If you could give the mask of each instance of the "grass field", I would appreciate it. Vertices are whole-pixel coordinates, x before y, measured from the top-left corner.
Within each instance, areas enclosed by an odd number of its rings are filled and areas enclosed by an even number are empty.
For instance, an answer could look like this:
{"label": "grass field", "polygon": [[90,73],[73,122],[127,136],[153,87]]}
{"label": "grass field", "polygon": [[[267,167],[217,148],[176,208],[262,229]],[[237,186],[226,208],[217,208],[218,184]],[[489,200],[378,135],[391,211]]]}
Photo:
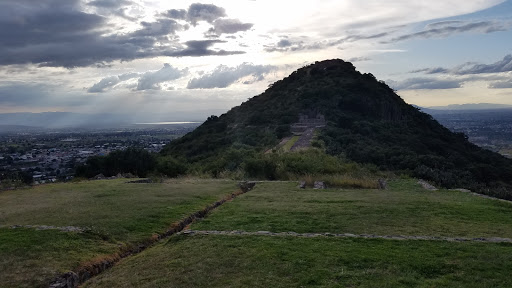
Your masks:
{"label": "grass field", "polygon": [[[236,185],[231,181],[199,180],[180,180],[149,184],[128,184],[125,179],[117,180],[91,181],[76,183],[68,183],[39,186],[29,189],[0,192],[0,226],[5,227],[0,229],[0,287],[33,287],[39,285],[44,286],[45,282],[58,274],[75,268],[85,261],[117,252],[121,244],[134,244],[150,238],[153,234],[164,232],[173,223],[237,190]],[[5,228],[14,225],[37,225],[72,226],[91,229],[86,233],[62,232],[56,230],[12,229]]]}
{"label": "grass field", "polygon": [[131,258],[124,260],[112,269],[88,282],[83,287],[287,287],[512,287],[512,279],[509,275],[512,268],[512,244],[453,243],[447,242],[374,240],[327,238],[305,238],[250,236],[191,236],[179,235],[173,237],[167,242]]}
{"label": "grass field", "polygon": [[[410,240],[393,240],[325,237],[309,238],[281,236],[191,235],[176,235],[141,253],[122,260],[112,269],[86,282],[83,287],[383,287],[512,287],[512,244]],[[180,179],[156,184],[125,184],[124,180],[98,181],[41,186],[26,190],[0,192],[0,246],[0,287],[28,287],[43,286],[55,275],[77,267],[91,259],[105,257],[117,250],[120,243],[135,243],[163,231],[172,223],[235,191],[236,187],[232,181]],[[397,180],[389,182],[387,190],[328,189],[324,190],[300,189],[292,182],[259,182],[254,189],[219,207],[206,218],[191,225],[193,230],[236,230],[309,233],[321,232],[386,235],[474,237],[512,237],[512,204],[478,197],[467,193],[447,190],[427,191],[413,180]],[[45,225],[87,227],[92,230],[86,234],[21,228],[9,230],[8,225]]]}
{"label": "grass field", "polygon": [[512,204],[494,200],[484,199],[463,192],[442,190],[436,191],[428,191],[424,189],[413,180],[390,181],[388,190],[351,190],[329,189],[325,190],[299,189],[295,183],[259,183],[254,190],[241,196],[234,201],[217,209],[208,217],[192,225],[193,230],[234,230],[257,231],[286,232],[291,231],[301,233],[320,232],[389,235],[453,236],[468,237],[501,237],[512,238]]}

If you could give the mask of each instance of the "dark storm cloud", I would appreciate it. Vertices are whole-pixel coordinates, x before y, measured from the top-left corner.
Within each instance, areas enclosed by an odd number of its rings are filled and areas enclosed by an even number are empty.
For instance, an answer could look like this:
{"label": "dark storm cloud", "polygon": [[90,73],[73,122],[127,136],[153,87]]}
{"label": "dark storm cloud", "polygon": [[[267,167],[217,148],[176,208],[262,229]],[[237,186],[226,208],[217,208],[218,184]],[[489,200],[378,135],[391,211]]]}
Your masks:
{"label": "dark storm cloud", "polygon": [[[219,42],[195,41],[180,43],[176,32],[187,28],[172,19],[166,18],[161,18],[153,22],[141,22],[139,30],[126,34],[116,34],[115,28],[107,25],[106,18],[96,14],[81,12],[79,0],[47,0],[43,1],[23,0],[1,0],[0,5],[0,65],[21,64],[37,64],[41,66],[68,67],[66,68],[95,65],[103,66],[107,63],[118,60],[127,61],[143,58],[163,56],[171,56],[175,57],[186,56],[228,55],[244,53],[240,51],[213,50],[208,48]],[[192,4],[186,16],[194,23],[200,20],[212,22],[225,14],[224,9],[214,5]],[[104,8],[127,4],[129,1],[116,1],[98,0],[88,4]]]}
{"label": "dark storm cloud", "polygon": [[451,21],[447,22],[443,22],[430,24],[426,26],[426,30],[414,33],[403,35],[392,39],[388,42],[395,42],[413,39],[423,39],[439,37],[446,37],[455,34],[469,32],[477,32],[486,34],[501,31],[506,31],[510,29],[510,23],[499,22],[493,21],[467,22],[457,21]]}
{"label": "dark storm cloud", "polygon": [[188,84],[187,89],[201,89],[222,88],[226,88],[240,79],[249,76],[253,76],[252,80],[244,82],[246,85],[254,82],[264,80],[264,75],[278,68],[274,66],[268,65],[253,65],[248,63],[244,63],[236,67],[228,67],[223,65],[219,66],[213,71],[211,73],[205,74],[198,78],[191,79]]}
{"label": "dark storm cloud", "polygon": [[412,78],[401,81],[394,81],[390,80],[386,81],[389,86],[396,90],[409,90],[430,89],[447,89],[462,88],[462,81],[458,80],[441,79],[431,78]]}
{"label": "dark storm cloud", "polygon": [[466,75],[478,74],[491,73],[497,73],[508,72],[512,71],[512,55],[507,55],[501,60],[491,64],[466,63],[460,66],[450,69],[440,67],[432,68],[428,68],[412,71],[410,73],[415,73],[438,74],[443,74]]}

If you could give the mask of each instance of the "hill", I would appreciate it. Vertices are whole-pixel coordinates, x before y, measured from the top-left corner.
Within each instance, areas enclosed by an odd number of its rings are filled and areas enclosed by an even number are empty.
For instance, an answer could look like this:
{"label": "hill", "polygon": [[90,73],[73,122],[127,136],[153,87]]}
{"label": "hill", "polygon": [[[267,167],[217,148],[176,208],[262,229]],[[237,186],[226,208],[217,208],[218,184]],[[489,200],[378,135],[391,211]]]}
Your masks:
{"label": "hill", "polygon": [[[436,121],[429,115],[406,103],[385,83],[376,79],[372,74],[358,72],[351,63],[338,59],[319,62],[299,69],[284,79],[274,83],[263,93],[232,109],[219,117],[212,116],[202,125],[192,132],[166,146],[161,155],[185,159],[203,171],[215,175],[224,170],[246,169],[267,150],[279,143],[281,139],[292,134],[293,123],[298,123],[301,116],[322,116],[325,120],[325,127],[318,129],[314,145],[334,157],[364,164],[374,165],[383,170],[389,170],[429,180],[448,188],[464,187],[483,193],[495,195],[504,198],[512,198],[512,162],[498,154],[480,148],[469,142],[464,134],[451,132]],[[273,166],[264,161],[260,167]]]}

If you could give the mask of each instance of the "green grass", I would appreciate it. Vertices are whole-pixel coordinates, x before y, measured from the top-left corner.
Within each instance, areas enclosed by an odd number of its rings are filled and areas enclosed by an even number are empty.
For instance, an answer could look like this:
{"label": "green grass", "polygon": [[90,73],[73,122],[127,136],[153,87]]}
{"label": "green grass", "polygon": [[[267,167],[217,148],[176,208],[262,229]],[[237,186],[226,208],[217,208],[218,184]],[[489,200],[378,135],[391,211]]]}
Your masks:
{"label": "green grass", "polygon": [[7,191],[0,193],[0,225],[46,225],[88,227],[94,232],[117,241],[130,242],[143,240],[155,233],[163,232],[172,223],[198,210],[232,192],[237,189],[235,183],[231,181],[199,180],[180,180],[149,184],[129,184],[125,178],[116,180],[91,181],[45,185],[23,190]]}
{"label": "green grass", "polygon": [[330,238],[306,238],[251,236],[180,236],[173,236],[168,242],[125,260],[111,270],[86,283],[83,287],[301,287],[512,287],[512,279],[509,275],[512,268],[512,244],[459,243],[424,241],[398,241]]}
{"label": "green grass", "polygon": [[300,136],[294,135],[296,136],[294,136],[282,146],[280,150],[281,150],[285,152],[289,152],[294,144],[299,140]]}
{"label": "green grass", "polygon": [[149,239],[153,234],[165,232],[171,224],[197,211],[237,190],[235,183],[230,181],[183,179],[151,184],[128,184],[125,179],[117,180],[91,181],[75,183],[65,183],[39,186],[29,189],[0,192],[0,226],[23,225],[42,225],[88,227],[91,232],[79,234],[45,230],[0,228],[0,287],[31,287],[43,284],[62,271],[76,268],[80,263],[117,252],[121,244],[133,244]]}
{"label": "green grass", "polygon": [[503,237],[512,238],[512,204],[478,197],[463,192],[442,190],[438,191],[428,191],[423,189],[413,180],[401,180],[388,183],[388,190],[348,190],[330,189],[324,190],[298,189],[296,183],[258,183],[254,190],[239,197],[234,201],[217,209],[207,218],[192,225],[192,229],[201,230],[235,230],[285,232],[292,231],[300,233],[321,232],[390,235],[460,236],[465,237]]}
{"label": "green grass", "polygon": [[114,243],[104,241],[96,235],[59,232],[55,230],[36,231],[32,229],[8,229],[2,228],[0,231],[0,287],[48,287],[48,281],[59,274],[77,267],[82,263],[95,257],[100,257],[117,252],[118,246]]}

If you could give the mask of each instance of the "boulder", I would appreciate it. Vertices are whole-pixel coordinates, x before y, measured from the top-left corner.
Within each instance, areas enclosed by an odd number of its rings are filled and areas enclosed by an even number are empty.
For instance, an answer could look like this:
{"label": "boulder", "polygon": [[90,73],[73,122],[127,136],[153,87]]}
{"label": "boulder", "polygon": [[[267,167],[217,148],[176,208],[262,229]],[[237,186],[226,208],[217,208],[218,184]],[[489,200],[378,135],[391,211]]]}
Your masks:
{"label": "boulder", "polygon": [[97,180],[101,180],[106,178],[105,177],[103,174],[99,174],[95,176],[91,179]]}
{"label": "boulder", "polygon": [[242,181],[241,183],[240,181],[238,185],[240,188],[244,193],[249,191],[253,189],[256,184],[256,182],[254,182]]}
{"label": "boulder", "polygon": [[326,189],[326,186],[324,182],[320,181],[315,181],[314,184],[314,189]]}
{"label": "boulder", "polygon": [[378,181],[378,185],[379,189],[384,190],[387,188],[387,181],[383,179],[379,179]]}

